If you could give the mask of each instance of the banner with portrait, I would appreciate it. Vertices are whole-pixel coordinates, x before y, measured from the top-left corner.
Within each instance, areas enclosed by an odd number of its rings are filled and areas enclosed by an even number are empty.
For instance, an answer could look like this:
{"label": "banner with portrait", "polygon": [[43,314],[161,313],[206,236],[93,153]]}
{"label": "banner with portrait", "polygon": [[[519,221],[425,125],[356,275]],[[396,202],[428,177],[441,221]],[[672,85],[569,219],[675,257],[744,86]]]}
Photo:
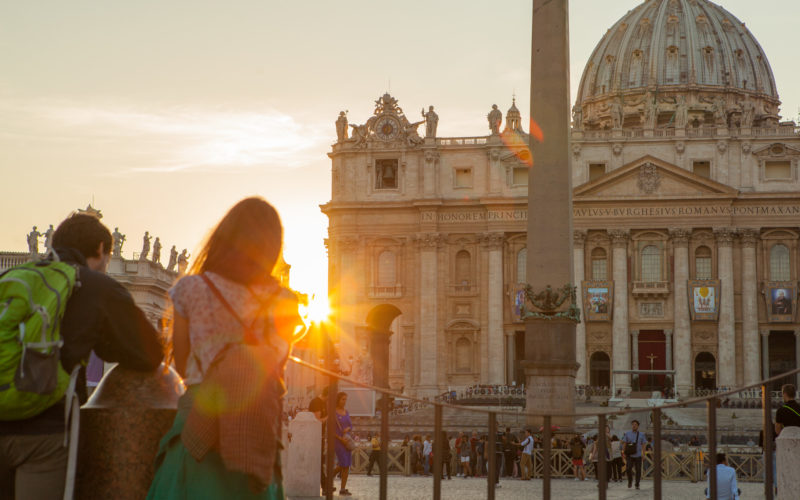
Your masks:
{"label": "banner with portrait", "polygon": [[769,322],[786,322],[790,323],[794,322],[795,312],[797,305],[797,286],[795,282],[766,282],[762,292],[765,298],[767,315]]}
{"label": "banner with portrait", "polygon": [[719,316],[720,292],[720,280],[688,280],[688,296],[691,319],[694,321],[717,321]]}
{"label": "banner with portrait", "polygon": [[598,281],[593,280],[582,282],[584,317],[586,321],[612,321],[613,299],[613,281]]}

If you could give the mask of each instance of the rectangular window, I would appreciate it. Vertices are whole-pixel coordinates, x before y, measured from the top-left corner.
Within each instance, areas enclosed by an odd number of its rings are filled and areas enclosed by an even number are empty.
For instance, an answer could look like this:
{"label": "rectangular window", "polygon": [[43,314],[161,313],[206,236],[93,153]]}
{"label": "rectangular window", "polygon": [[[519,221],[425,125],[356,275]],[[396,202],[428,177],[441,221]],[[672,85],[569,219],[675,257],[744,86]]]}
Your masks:
{"label": "rectangular window", "polygon": [[454,176],[454,188],[472,188],[472,168],[456,168]]}
{"label": "rectangular window", "polygon": [[592,280],[598,280],[603,281],[607,280],[607,259],[592,259]]}
{"label": "rectangular window", "polygon": [[695,279],[702,280],[707,280],[712,279],[712,261],[711,257],[696,257],[695,262],[695,272],[696,276]]}
{"label": "rectangular window", "polygon": [[765,161],[764,176],[767,179],[791,179],[791,161]]}
{"label": "rectangular window", "polygon": [[513,176],[512,182],[514,186],[528,186],[528,178],[529,174],[528,172],[528,168],[524,167],[515,167],[512,174]]}
{"label": "rectangular window", "polygon": [[589,181],[592,181],[602,176],[606,173],[606,165],[603,163],[590,163],[589,166]]}
{"label": "rectangular window", "polygon": [[376,189],[397,189],[398,185],[398,159],[376,159],[375,164],[376,183],[375,185]]}
{"label": "rectangular window", "polygon": [[711,169],[710,161],[693,161],[693,173],[699,176],[707,178],[711,178],[711,173],[710,169]]}

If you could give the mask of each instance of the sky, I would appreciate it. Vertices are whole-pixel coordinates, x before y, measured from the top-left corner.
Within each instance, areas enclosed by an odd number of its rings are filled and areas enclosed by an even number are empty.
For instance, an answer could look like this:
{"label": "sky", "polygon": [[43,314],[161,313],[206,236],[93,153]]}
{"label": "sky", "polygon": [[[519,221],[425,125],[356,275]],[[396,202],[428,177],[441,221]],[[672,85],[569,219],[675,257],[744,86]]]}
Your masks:
{"label": "sky", "polygon": [[[531,0],[403,0],[313,0],[289,2],[275,0],[177,1],[0,1],[0,251],[27,251],[26,236],[34,224],[41,230],[90,203],[104,212],[103,222],[127,235],[124,256],[140,251],[145,230],[161,238],[165,257],[172,244],[193,254],[209,231],[235,201],[250,195],[261,195],[279,208],[285,229],[285,258],[292,266],[291,286],[305,293],[325,294],[327,220],[318,207],[330,200],[330,160],[326,155],[336,138],[334,122],[340,110],[348,110],[351,123],[364,123],[372,113],[374,100],[388,90],[411,117],[424,106],[434,105],[439,116],[439,136],[487,135],[486,114],[495,103],[505,112],[514,94],[525,117],[528,113]],[[800,65],[796,64],[796,27],[800,17],[798,0],[726,0],[719,3],[747,24],[768,55],[783,103],[782,116],[794,120],[800,108]],[[606,30],[641,0],[571,0],[570,5],[571,85],[573,100],[586,61]]]}

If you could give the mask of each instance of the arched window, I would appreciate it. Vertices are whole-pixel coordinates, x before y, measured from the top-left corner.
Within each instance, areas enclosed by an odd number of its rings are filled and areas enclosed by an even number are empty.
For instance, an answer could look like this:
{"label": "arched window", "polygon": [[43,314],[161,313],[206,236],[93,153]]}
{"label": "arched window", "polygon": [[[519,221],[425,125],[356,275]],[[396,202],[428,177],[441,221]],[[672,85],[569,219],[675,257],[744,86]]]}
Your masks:
{"label": "arched window", "polygon": [[779,244],[771,246],[770,253],[770,279],[773,281],[790,281],[790,258],[788,249],[785,245]]}
{"label": "arched window", "polygon": [[599,280],[603,281],[608,279],[607,268],[607,253],[605,249],[600,247],[592,249],[591,256],[591,275],[593,280]]}
{"label": "arched window", "polygon": [[695,251],[695,279],[702,280],[708,280],[712,278],[712,256],[711,249],[706,246],[700,246]]}
{"label": "arched window", "polygon": [[522,284],[527,283],[526,273],[527,257],[527,248],[522,248],[517,254],[517,283]]}
{"label": "arched window", "polygon": [[455,364],[456,372],[463,373],[468,373],[472,371],[472,345],[469,339],[462,337],[457,340],[455,347]]}
{"label": "arched window", "polygon": [[645,282],[652,282],[661,281],[661,252],[659,248],[653,245],[647,245],[641,252],[641,279]]}
{"label": "arched window", "polygon": [[607,353],[599,351],[592,354],[589,364],[590,380],[590,385],[594,387],[610,387],[610,360]]}
{"label": "arched window", "polygon": [[716,386],[716,361],[714,355],[708,352],[700,352],[695,359],[695,389],[714,389]]}
{"label": "arched window", "polygon": [[462,250],[456,253],[455,261],[456,265],[455,271],[456,283],[462,285],[468,285],[471,281],[471,257],[469,252],[465,250]]}
{"label": "arched window", "polygon": [[396,283],[396,261],[394,252],[386,250],[379,254],[378,261],[377,286],[394,286]]}

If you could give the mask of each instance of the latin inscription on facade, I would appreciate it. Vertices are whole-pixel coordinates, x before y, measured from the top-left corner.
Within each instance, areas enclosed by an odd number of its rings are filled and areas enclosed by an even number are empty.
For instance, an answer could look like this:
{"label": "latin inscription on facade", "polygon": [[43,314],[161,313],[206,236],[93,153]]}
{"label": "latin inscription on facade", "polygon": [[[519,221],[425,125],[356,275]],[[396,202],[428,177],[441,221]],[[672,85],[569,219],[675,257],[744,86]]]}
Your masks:
{"label": "latin inscription on facade", "polygon": [[[583,208],[579,207],[573,208],[573,215],[575,219],[598,218],[655,217],[696,216],[700,217],[715,216],[800,216],[800,204],[772,206],[768,205],[740,206],[722,205],[676,206],[656,206]],[[426,211],[420,214],[421,222],[426,223],[433,222],[451,224],[493,221],[502,222],[527,221],[527,209],[510,209],[506,210],[467,211],[441,212]]]}

